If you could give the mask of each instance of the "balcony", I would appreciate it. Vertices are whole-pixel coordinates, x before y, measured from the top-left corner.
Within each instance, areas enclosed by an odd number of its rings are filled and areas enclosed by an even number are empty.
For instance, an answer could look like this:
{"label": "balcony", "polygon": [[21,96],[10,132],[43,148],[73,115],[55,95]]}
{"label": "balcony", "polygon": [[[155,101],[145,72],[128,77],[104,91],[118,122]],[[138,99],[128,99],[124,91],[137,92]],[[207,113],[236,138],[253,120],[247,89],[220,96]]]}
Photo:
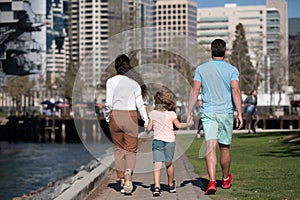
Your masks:
{"label": "balcony", "polygon": [[37,53],[41,50],[38,42],[33,39],[30,33],[33,32],[40,31],[42,26],[45,26],[42,22],[42,16],[34,14],[30,6],[30,2],[25,0],[26,1],[12,1],[10,6],[6,7],[9,9],[0,11],[0,25],[1,23],[0,32],[0,65],[2,66],[3,72],[7,75],[25,75],[29,74],[36,73],[40,70],[41,66],[40,64],[34,63],[27,58],[27,55],[34,52]]}

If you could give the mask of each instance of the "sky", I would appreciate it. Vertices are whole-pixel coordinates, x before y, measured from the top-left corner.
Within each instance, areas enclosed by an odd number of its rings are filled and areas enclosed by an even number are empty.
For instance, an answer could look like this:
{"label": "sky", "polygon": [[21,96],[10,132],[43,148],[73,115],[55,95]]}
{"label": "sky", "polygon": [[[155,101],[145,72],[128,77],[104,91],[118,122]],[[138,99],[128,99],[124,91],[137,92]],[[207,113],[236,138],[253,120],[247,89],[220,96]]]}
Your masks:
{"label": "sky", "polygon": [[[196,1],[198,3],[198,7],[200,8],[211,7],[222,7],[227,3],[235,3],[240,6],[255,5],[265,5],[267,1],[263,0],[221,0],[193,0]],[[288,18],[299,18],[300,16],[299,7],[300,9],[300,0],[286,0],[288,3]]]}
{"label": "sky", "polygon": [[[198,3],[198,7],[222,7],[227,3],[236,3],[236,4],[241,6],[248,5],[264,5],[266,4],[266,0],[192,0],[195,1]],[[300,0],[286,0],[288,3],[288,16],[289,18],[293,18],[300,17],[300,11],[299,13],[300,4]],[[35,10],[39,12],[45,12],[46,7],[45,5],[45,1],[37,0],[31,0],[32,3]]]}

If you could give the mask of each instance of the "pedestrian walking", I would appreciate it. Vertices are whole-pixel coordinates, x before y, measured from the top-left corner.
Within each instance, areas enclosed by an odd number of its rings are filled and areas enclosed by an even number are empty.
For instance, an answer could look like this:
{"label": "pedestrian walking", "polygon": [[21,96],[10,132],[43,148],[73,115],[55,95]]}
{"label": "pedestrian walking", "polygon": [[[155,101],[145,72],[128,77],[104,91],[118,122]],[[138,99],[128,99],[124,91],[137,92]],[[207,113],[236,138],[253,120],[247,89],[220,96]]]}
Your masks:
{"label": "pedestrian walking", "polygon": [[171,194],[176,192],[176,186],[174,178],[174,169],[172,161],[174,155],[176,142],[175,141],[175,136],[173,128],[173,124],[178,128],[183,128],[188,127],[194,125],[192,120],[187,123],[180,123],[174,110],[175,102],[174,98],[172,94],[166,90],[160,90],[154,95],[155,106],[154,110],[149,113],[149,124],[147,128],[147,132],[151,131],[153,126],[154,133],[153,136],[152,147],[154,170],[153,174],[154,180],[154,185],[153,196],[161,196],[160,177],[160,173],[163,163],[165,163],[168,180],[168,190]]}
{"label": "pedestrian walking", "polygon": [[233,180],[230,170],[231,159],[230,154],[230,146],[232,138],[234,115],[234,104],[237,111],[236,125],[239,130],[243,125],[242,114],[242,102],[239,84],[239,73],[237,69],[226,61],[224,61],[226,49],[226,44],[224,40],[220,39],[215,39],[211,44],[211,52],[212,60],[197,67],[195,71],[193,85],[189,100],[187,121],[191,120],[192,116],[192,111],[197,99],[200,89],[202,96],[202,111],[201,116],[206,144],[206,162],[209,178],[209,182],[205,193],[206,195],[213,194],[217,191],[216,172],[217,160],[216,149],[218,144],[220,150],[220,162],[223,176],[222,179],[222,188],[229,189]]}
{"label": "pedestrian walking", "polygon": [[147,127],[148,123],[148,116],[144,104],[143,97],[146,93],[146,89],[143,81],[140,75],[131,67],[129,58],[124,53],[115,59],[115,67],[117,74],[107,80],[106,87],[106,119],[109,124],[109,128],[114,148],[114,156],[117,176],[120,180],[120,192],[123,193],[130,194],[133,188],[132,179],[133,172],[136,162],[136,158],[138,143],[138,111],[144,123],[144,127]]}
{"label": "pedestrian walking", "polygon": [[259,120],[259,118],[257,114],[257,91],[254,89],[253,89],[244,101],[243,103],[246,108],[247,118],[247,122],[248,134],[253,133],[251,132],[256,133],[256,127]]}

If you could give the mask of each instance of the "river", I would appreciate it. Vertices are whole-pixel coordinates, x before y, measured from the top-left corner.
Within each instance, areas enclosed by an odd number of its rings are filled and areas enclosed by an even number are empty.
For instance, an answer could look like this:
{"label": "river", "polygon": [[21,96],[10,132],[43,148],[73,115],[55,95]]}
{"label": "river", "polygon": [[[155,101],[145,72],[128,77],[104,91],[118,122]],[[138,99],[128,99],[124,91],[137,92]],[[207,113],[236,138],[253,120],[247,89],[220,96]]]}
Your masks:
{"label": "river", "polygon": [[[32,191],[45,186],[50,182],[73,174],[73,171],[83,165],[87,165],[91,160],[95,159],[86,149],[84,145],[76,143],[77,144],[39,143],[16,143],[0,142],[0,200],[10,200],[14,197],[21,196],[24,194],[28,194]],[[105,144],[99,144],[101,148],[99,154],[104,153],[107,148],[112,145],[107,143]]]}

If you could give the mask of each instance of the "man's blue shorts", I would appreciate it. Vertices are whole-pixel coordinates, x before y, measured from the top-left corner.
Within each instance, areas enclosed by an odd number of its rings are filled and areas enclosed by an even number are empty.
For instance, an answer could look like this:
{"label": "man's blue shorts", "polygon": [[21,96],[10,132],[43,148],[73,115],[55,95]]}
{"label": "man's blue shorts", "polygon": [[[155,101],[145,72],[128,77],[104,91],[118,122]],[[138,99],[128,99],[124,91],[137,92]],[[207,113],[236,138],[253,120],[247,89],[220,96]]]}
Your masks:
{"label": "man's blue shorts", "polygon": [[220,143],[225,145],[229,145],[231,144],[234,118],[233,114],[226,114],[206,113],[202,113],[201,115],[202,125],[203,123],[204,136],[206,141],[210,140],[215,139]]}
{"label": "man's blue shorts", "polygon": [[154,162],[160,162],[171,163],[173,159],[175,150],[176,142],[167,142],[159,140],[154,139],[152,142],[153,161]]}

